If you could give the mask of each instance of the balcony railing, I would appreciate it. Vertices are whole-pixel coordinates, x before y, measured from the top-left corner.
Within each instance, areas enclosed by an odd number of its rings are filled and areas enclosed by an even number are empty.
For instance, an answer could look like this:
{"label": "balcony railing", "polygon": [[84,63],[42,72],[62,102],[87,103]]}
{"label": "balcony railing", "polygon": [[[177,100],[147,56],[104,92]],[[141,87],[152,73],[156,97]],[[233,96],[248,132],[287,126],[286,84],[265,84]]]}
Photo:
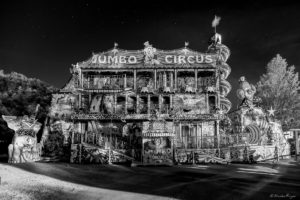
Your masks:
{"label": "balcony railing", "polygon": [[221,135],[217,136],[199,135],[192,137],[185,137],[177,138],[177,145],[175,145],[179,148],[192,149],[205,149],[222,148],[234,146],[239,145],[244,145],[248,143],[249,138],[240,134],[235,134],[233,135]]}

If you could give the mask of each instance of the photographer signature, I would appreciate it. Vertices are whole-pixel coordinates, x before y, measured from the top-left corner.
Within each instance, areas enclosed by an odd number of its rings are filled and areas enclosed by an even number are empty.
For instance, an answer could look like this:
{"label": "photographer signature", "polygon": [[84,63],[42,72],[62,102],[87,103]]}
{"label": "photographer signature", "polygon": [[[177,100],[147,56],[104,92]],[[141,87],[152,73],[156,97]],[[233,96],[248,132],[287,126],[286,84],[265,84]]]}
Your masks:
{"label": "photographer signature", "polygon": [[270,194],[270,198],[285,198],[292,199],[296,198],[296,196],[289,193],[285,193],[287,194]]}

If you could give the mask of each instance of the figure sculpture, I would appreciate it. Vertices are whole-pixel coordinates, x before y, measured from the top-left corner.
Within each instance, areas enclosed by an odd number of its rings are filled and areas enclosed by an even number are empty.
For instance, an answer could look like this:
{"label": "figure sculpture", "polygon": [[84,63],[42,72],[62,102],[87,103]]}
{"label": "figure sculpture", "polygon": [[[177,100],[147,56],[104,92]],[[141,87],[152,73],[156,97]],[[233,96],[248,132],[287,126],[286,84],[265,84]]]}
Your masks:
{"label": "figure sculpture", "polygon": [[145,64],[152,64],[150,65],[156,64],[156,65],[160,64],[159,60],[156,57],[156,50],[157,52],[156,48],[152,47],[152,46],[148,41],[144,43],[145,47],[144,49],[145,61],[144,59]]}
{"label": "figure sculpture", "polygon": [[9,158],[8,163],[15,163],[32,162],[36,161],[40,159],[41,145],[37,143],[37,139],[36,134],[40,129],[42,124],[38,122],[32,117],[25,116],[21,117],[11,116],[6,116],[2,115],[3,119],[7,122],[9,128],[15,131],[15,133],[12,142],[8,147]]}
{"label": "figure sculpture", "polygon": [[81,84],[81,77],[80,79],[81,75],[81,69],[78,64],[78,62],[76,65],[72,65],[72,68],[70,68],[70,71],[77,86],[78,88]]}
{"label": "figure sculpture", "polygon": [[63,120],[59,120],[57,121],[52,124],[51,123],[50,130],[53,131],[57,131],[61,132],[63,136],[63,141],[64,139],[63,143],[65,144],[68,144],[70,135],[70,132],[71,134],[74,130],[74,124],[72,122],[68,122]]}
{"label": "figure sculpture", "polygon": [[241,106],[247,106],[251,108],[253,108],[253,106],[254,94],[256,93],[256,89],[255,86],[246,81],[245,77],[243,75],[239,80],[239,89],[237,91],[237,97],[242,100]]}

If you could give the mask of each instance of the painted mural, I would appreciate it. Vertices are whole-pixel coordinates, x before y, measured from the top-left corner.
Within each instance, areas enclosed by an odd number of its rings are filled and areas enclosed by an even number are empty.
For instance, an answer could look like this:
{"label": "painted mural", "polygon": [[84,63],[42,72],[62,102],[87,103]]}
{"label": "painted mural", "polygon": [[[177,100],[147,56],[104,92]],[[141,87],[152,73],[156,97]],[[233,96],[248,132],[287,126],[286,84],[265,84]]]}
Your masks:
{"label": "painted mural", "polygon": [[171,140],[167,137],[156,137],[154,138],[144,138],[143,141],[144,148],[143,159],[143,163],[148,164],[172,164],[173,160],[173,154],[171,146]]}
{"label": "painted mural", "polygon": [[187,114],[204,114],[208,113],[207,107],[206,104],[205,95],[201,95],[181,94],[176,94],[174,97],[174,112],[177,113],[177,112]]}
{"label": "painted mural", "polygon": [[73,114],[75,110],[74,109],[76,105],[76,96],[72,94],[54,94],[53,93],[52,98],[51,106],[49,114],[52,118],[61,118],[59,119],[69,118]]}

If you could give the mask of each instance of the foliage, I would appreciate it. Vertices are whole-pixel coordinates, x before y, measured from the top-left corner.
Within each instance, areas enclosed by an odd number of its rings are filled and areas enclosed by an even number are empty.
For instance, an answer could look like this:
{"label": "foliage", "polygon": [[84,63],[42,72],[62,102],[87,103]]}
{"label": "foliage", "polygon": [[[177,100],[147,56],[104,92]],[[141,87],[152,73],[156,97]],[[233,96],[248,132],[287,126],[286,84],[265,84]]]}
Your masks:
{"label": "foliage", "polygon": [[262,100],[262,107],[268,110],[272,106],[276,110],[275,117],[280,120],[286,129],[300,125],[300,93],[299,95],[300,86],[298,73],[295,72],[295,66],[289,66],[284,58],[282,58],[278,53],[267,65],[266,69],[266,73],[261,76],[260,80],[257,84],[257,94]]}
{"label": "foliage", "polygon": [[45,141],[43,150],[44,156],[53,156],[58,155],[63,153],[63,142],[64,138],[62,133],[58,131],[53,131],[48,137]]}
{"label": "foliage", "polygon": [[[48,109],[51,103],[51,93],[57,89],[37,79],[33,78],[28,78],[22,74],[14,72],[7,74],[4,73],[3,70],[0,70],[0,116],[4,115],[12,115],[17,116],[30,115],[34,114],[35,110],[37,104],[40,104],[39,113],[38,111],[37,119],[41,122],[43,122],[48,112]],[[11,141],[14,132],[8,128],[6,122],[0,117],[0,140],[3,140],[9,142]]]}

